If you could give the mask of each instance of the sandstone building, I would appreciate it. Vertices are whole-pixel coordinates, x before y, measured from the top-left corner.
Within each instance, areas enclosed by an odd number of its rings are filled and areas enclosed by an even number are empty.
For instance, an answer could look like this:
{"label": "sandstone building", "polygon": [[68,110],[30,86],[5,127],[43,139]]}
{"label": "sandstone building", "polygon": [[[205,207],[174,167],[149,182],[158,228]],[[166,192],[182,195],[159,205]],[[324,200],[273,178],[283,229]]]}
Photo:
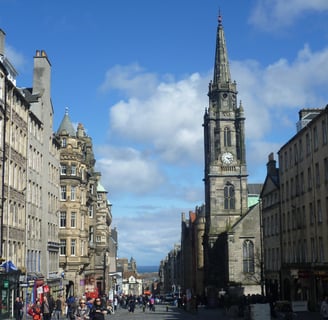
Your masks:
{"label": "sandstone building", "polygon": [[55,290],[59,290],[61,285],[61,278],[58,272],[59,251],[58,232],[58,221],[59,151],[59,146],[53,137],[53,107],[51,101],[51,66],[45,51],[37,51],[34,58],[33,79],[33,88],[19,88],[16,84],[16,71],[5,56],[5,33],[0,31],[0,96],[1,114],[0,118],[1,178],[1,258],[9,268],[5,268],[5,272],[0,275],[1,284],[3,288],[1,300],[2,305],[0,317],[8,317],[12,311],[13,297],[18,294],[24,297],[27,302],[35,299],[39,287],[46,289],[50,286]]}
{"label": "sandstone building", "polygon": [[114,259],[109,259],[110,244],[113,240],[110,227],[112,220],[111,206],[107,198],[107,192],[100,184],[100,173],[95,171],[95,161],[91,136],[87,136],[82,124],[78,124],[76,131],[66,110],[64,117],[57,131],[56,137],[60,143],[60,222],[59,229],[60,251],[60,265],[65,275],[67,290],[66,295],[82,296],[86,291],[87,295],[95,296],[99,294],[108,294],[108,288],[112,288],[109,282],[109,265],[113,264],[112,271],[116,265],[116,249]]}
{"label": "sandstone building", "polygon": [[328,292],[327,245],[328,199],[327,195],[328,175],[328,113],[326,109],[302,109],[299,113],[299,120],[297,124],[297,133],[278,150],[279,160],[279,170],[274,168],[275,164],[270,164],[273,160],[273,156],[269,156],[268,172],[266,182],[262,191],[265,264],[264,272],[268,294],[274,295],[283,299],[295,301],[304,301],[309,308],[314,310],[316,306]]}

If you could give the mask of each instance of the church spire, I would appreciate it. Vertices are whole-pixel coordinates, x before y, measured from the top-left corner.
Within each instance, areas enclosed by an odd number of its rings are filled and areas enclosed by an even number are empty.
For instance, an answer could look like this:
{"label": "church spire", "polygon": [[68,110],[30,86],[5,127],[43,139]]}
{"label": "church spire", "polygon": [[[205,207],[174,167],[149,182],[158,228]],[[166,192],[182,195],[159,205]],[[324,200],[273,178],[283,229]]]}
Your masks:
{"label": "church spire", "polygon": [[225,38],[222,22],[222,17],[220,13],[219,12],[216,42],[215,62],[214,69],[213,83],[215,86],[215,84],[231,82],[231,78],[227,50]]}

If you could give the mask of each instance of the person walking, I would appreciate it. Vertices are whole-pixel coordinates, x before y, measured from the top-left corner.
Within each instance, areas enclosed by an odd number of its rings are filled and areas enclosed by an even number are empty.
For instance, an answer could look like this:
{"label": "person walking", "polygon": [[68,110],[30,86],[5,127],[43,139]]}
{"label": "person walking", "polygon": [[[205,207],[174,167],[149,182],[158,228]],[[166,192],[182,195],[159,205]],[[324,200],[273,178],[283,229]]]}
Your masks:
{"label": "person walking", "polygon": [[59,320],[62,314],[62,303],[61,296],[58,296],[55,302],[55,307],[54,316],[55,320]]}
{"label": "person walking", "polygon": [[41,305],[41,311],[43,320],[51,320],[51,316],[52,312],[51,308],[49,304],[48,299],[45,295],[43,298],[43,301]]}
{"label": "person walking", "polygon": [[320,311],[320,312],[322,319],[328,319],[328,296],[325,296],[324,299],[321,304]]}
{"label": "person walking", "polygon": [[41,304],[40,300],[36,300],[36,302],[32,307],[32,316],[33,320],[41,320],[42,318]]}
{"label": "person walking", "polygon": [[90,313],[90,316],[92,320],[105,320],[105,314],[107,314],[107,309],[102,306],[102,302],[99,296],[98,298],[96,298],[93,306]]}
{"label": "person walking", "polygon": [[83,299],[81,299],[75,313],[75,319],[78,320],[89,320],[89,316],[90,310],[86,304],[86,301]]}
{"label": "person walking", "polygon": [[22,318],[23,305],[20,299],[20,297],[16,297],[14,304],[14,315],[16,320],[21,320]]}

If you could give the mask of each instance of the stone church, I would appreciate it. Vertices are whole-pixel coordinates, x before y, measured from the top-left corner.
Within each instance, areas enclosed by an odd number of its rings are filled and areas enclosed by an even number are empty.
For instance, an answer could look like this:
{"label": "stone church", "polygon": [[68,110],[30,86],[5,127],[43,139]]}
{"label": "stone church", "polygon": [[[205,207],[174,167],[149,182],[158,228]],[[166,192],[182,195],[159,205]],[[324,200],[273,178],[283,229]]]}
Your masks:
{"label": "stone church", "polygon": [[210,82],[208,91],[209,105],[205,112],[203,125],[204,129],[204,142],[205,164],[204,174],[205,192],[205,228],[203,241],[204,251],[204,283],[207,296],[214,299],[221,292],[226,292],[230,294],[262,294],[262,268],[260,214],[260,203],[249,205],[249,191],[251,187],[248,183],[245,140],[245,115],[242,103],[237,101],[237,84],[231,78],[226,42],[221,16],[219,16],[216,39],[216,45],[213,80]]}

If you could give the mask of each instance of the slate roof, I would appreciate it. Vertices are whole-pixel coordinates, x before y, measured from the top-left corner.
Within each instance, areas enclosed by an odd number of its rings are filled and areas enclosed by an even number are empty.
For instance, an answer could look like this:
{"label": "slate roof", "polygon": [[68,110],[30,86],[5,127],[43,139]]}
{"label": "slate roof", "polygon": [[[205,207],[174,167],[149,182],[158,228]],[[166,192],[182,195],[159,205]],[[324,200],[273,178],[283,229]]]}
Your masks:
{"label": "slate roof", "polygon": [[57,131],[58,136],[59,135],[63,133],[65,133],[69,135],[70,136],[75,137],[76,135],[76,130],[75,130],[73,125],[68,114],[68,108],[66,108],[65,113],[65,114],[61,123]]}

